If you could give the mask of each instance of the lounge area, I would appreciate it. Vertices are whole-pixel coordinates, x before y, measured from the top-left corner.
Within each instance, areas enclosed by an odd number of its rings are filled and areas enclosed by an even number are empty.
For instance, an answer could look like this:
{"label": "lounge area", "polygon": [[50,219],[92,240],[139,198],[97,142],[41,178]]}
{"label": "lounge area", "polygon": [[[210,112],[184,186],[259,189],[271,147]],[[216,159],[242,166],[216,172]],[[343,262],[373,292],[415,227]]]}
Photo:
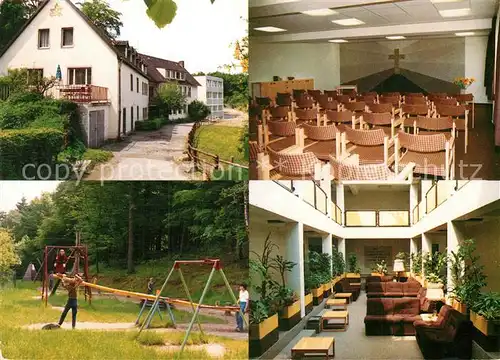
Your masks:
{"label": "lounge area", "polygon": [[[355,187],[356,195],[351,194],[353,183],[314,184],[306,181],[288,183],[250,182],[250,249],[251,253],[250,322],[250,357],[265,359],[294,359],[308,356],[341,359],[500,359],[500,277],[499,266],[500,244],[497,237],[500,227],[500,182],[471,181],[449,189],[449,183],[417,182],[408,187],[359,183]],[[406,203],[403,196],[409,196],[409,220],[397,222],[388,221],[384,212]],[[309,201],[308,191],[319,194],[315,186],[320,186],[325,197],[313,205]],[[318,206],[330,202],[330,211]]]}

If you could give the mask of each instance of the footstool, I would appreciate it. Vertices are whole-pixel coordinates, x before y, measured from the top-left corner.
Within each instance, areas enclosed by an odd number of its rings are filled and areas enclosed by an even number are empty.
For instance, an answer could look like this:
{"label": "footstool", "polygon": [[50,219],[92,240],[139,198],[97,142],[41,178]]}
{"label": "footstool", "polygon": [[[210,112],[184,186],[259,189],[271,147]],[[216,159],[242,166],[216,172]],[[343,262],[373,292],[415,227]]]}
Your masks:
{"label": "footstool", "polygon": [[336,298],[332,299],[328,299],[325,306],[326,307],[332,310],[347,310],[347,300],[344,298]]}
{"label": "footstool", "polygon": [[[319,355],[323,355],[327,359],[334,358],[335,354],[335,343],[333,337],[303,337],[291,350],[291,359],[297,359],[305,357],[307,355],[311,355],[316,357]],[[330,348],[332,348],[332,352],[330,355]]]}
{"label": "footstool", "polygon": [[[349,314],[347,310],[343,311],[328,311],[323,314],[321,318],[320,325],[320,332],[325,331],[345,331],[349,322]],[[328,322],[328,320],[332,320],[334,319],[339,319],[343,320],[343,323],[334,325],[340,325],[343,327],[341,328],[331,328],[325,327],[325,322]]]}
{"label": "footstool", "polygon": [[335,293],[334,296],[335,299],[346,299],[346,300],[348,304],[352,302],[352,293]]}

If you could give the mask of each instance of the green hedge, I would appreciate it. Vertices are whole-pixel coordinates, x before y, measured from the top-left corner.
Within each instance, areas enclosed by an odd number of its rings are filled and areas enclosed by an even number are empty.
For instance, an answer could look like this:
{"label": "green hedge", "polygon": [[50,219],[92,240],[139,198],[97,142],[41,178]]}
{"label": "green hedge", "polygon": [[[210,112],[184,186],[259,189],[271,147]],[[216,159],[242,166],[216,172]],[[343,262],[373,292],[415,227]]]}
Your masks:
{"label": "green hedge", "polygon": [[[48,175],[55,176],[54,168],[57,156],[64,146],[64,132],[57,129],[41,128],[35,129],[5,130],[0,130],[0,179],[27,179],[34,176],[38,179],[44,178]],[[27,170],[23,175],[23,169],[25,165],[31,165],[25,169]],[[36,173],[39,169],[39,174]]]}
{"label": "green hedge", "polygon": [[135,129],[138,131],[145,131],[156,130],[161,128],[163,124],[162,119],[158,118],[154,119],[141,121],[137,121],[135,124]]}

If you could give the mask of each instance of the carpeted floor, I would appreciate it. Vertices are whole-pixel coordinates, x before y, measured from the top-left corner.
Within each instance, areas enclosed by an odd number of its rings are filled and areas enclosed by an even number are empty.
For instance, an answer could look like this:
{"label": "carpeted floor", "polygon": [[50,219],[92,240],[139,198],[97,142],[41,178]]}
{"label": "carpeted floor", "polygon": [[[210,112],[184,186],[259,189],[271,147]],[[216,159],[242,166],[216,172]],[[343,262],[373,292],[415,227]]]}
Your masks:
{"label": "carpeted floor", "polygon": [[[324,332],[315,336],[333,336],[335,339],[335,360],[387,359],[403,359],[407,360],[420,359],[424,359],[421,353],[414,336],[401,337],[385,336],[365,336],[364,327],[364,318],[366,314],[366,294],[363,290],[357,301],[347,306],[350,316],[350,322],[349,326],[345,332]],[[291,349],[299,340],[301,336],[299,335],[288,344],[275,359],[290,359]]]}

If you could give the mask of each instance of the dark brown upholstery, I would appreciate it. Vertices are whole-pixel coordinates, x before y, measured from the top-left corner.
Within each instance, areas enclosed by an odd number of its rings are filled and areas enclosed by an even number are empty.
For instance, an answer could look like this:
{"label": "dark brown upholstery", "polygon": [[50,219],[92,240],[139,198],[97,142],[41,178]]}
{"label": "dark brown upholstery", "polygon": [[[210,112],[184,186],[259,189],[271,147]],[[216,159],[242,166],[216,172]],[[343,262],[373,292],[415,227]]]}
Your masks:
{"label": "dark brown upholstery", "polygon": [[302,89],[293,89],[292,92],[294,98],[297,98],[305,94],[306,92],[306,90]]}
{"label": "dark brown upholstery", "polygon": [[419,319],[419,300],[415,298],[402,298],[398,299],[386,298],[371,298],[367,300],[367,313],[364,320],[365,326],[365,332],[366,336],[373,335],[415,335],[415,330],[413,323]]}
{"label": "dark brown upholstery", "polygon": [[421,287],[420,283],[416,282],[398,282],[389,281],[385,282],[367,282],[366,286],[367,296],[368,298],[381,297],[418,297],[419,291]]}
{"label": "dark brown upholstery", "polygon": [[440,310],[437,321],[429,322],[418,320],[413,323],[415,329],[417,342],[425,359],[438,359],[449,358],[472,359],[472,349],[473,327],[472,322],[468,320],[464,315],[445,304]]}
{"label": "dark brown upholstery", "polygon": [[292,105],[292,99],[290,94],[288,93],[277,93],[276,98],[276,105],[281,106],[286,106],[291,107]]}
{"label": "dark brown upholstery", "polygon": [[339,281],[335,284],[335,291],[338,292],[348,293],[352,293],[352,297],[353,301],[356,301],[359,296],[360,292],[360,286],[358,285],[354,285],[350,284],[349,280],[344,278]]}

